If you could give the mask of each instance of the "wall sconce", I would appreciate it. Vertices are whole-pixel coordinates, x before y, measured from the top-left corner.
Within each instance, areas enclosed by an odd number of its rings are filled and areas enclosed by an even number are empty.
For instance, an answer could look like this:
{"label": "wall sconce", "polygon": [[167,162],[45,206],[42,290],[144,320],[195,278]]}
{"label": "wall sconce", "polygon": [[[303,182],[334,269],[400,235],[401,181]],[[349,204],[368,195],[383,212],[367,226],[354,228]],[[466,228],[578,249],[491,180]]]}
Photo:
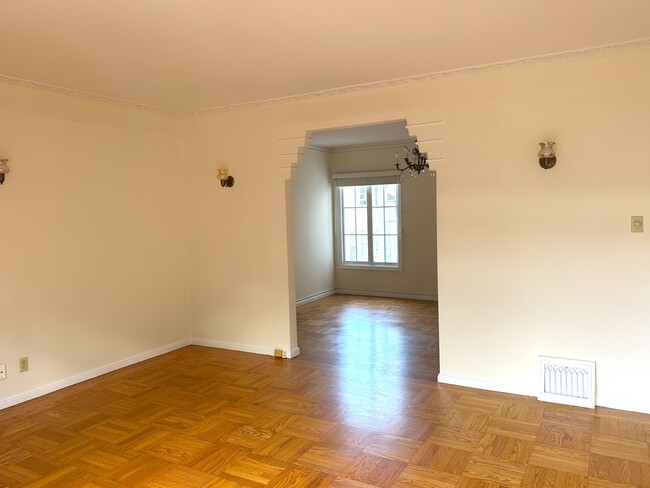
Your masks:
{"label": "wall sconce", "polygon": [[555,166],[556,162],[555,150],[554,150],[553,146],[555,142],[548,141],[544,141],[539,143],[541,148],[539,152],[538,151],[539,165],[544,169],[549,169]]}
{"label": "wall sconce", "polygon": [[10,168],[7,165],[8,159],[0,159],[0,185],[2,185],[3,184],[5,179],[5,175],[10,172]]}
{"label": "wall sconce", "polygon": [[217,170],[217,177],[220,181],[222,187],[232,187],[234,184],[234,179],[233,177],[228,175],[228,170],[226,169],[221,169],[221,168]]}

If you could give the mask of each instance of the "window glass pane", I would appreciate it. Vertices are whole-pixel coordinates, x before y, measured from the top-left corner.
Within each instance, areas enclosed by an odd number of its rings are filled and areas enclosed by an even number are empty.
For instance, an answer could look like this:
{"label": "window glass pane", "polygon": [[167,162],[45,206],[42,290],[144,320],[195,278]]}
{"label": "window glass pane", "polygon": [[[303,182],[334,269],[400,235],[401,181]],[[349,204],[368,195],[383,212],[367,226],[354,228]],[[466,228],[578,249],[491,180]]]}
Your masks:
{"label": "window glass pane", "polygon": [[356,229],[355,220],[355,214],[356,212],[354,208],[345,208],[343,211],[343,220],[344,234],[354,234]]}
{"label": "window glass pane", "polygon": [[356,208],[356,234],[368,234],[368,225],[367,219],[368,221],[367,212],[368,212],[366,208]]}
{"label": "window glass pane", "polygon": [[389,207],[385,209],[385,234],[393,234],[398,235],[397,216],[397,207]]}
{"label": "window glass pane", "polygon": [[398,200],[399,184],[383,185],[370,185],[340,187],[339,199],[340,225],[339,232],[343,233],[340,243],[340,252],[342,261],[351,264],[356,263],[370,266],[374,264],[381,266],[399,264],[399,223]]}
{"label": "window glass pane", "polygon": [[393,207],[397,206],[397,200],[398,184],[391,184],[389,185],[384,185],[385,197],[385,201],[384,205]]}
{"label": "window glass pane", "polygon": [[344,260],[349,262],[356,261],[356,236],[344,236]]}
{"label": "window glass pane", "polygon": [[361,207],[367,207],[367,186],[356,186],[358,187],[354,187],[356,191],[356,205],[354,206]]}
{"label": "window glass pane", "polygon": [[383,200],[384,202],[384,196],[383,194],[385,185],[374,185],[371,187],[372,201],[372,207],[379,207],[384,205]]}
{"label": "window glass pane", "polygon": [[357,262],[368,262],[368,235],[357,235]]}
{"label": "window glass pane", "polygon": [[385,239],[386,245],[385,262],[387,263],[398,264],[398,247],[397,236],[386,236]]}
{"label": "window glass pane", "polygon": [[379,263],[386,263],[385,257],[384,240],[384,236],[373,236],[373,258],[374,262]]}
{"label": "window glass pane", "polygon": [[384,234],[384,208],[372,208],[372,226],[373,234],[379,235],[380,234]]}
{"label": "window glass pane", "polygon": [[355,187],[342,187],[341,197],[342,199],[343,207],[355,207]]}

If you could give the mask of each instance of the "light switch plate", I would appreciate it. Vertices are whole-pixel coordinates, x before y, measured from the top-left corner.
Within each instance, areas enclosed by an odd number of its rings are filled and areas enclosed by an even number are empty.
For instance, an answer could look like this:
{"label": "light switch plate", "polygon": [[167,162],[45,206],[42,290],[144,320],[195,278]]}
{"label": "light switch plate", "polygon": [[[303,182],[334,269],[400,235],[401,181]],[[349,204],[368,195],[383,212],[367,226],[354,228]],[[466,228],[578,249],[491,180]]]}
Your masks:
{"label": "light switch plate", "polygon": [[631,219],[631,232],[643,232],[643,216],[632,216]]}
{"label": "light switch plate", "polygon": [[0,364],[0,380],[2,380],[6,379],[6,364]]}

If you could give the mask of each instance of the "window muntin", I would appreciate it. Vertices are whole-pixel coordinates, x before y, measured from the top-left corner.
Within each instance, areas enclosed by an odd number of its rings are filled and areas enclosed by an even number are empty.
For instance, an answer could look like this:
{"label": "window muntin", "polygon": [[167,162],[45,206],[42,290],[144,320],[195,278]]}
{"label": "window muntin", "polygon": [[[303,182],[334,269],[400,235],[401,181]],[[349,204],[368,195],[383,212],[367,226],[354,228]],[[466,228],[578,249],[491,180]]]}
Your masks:
{"label": "window muntin", "polygon": [[379,184],[373,185],[343,186],[339,187],[341,243],[341,261],[342,265],[361,266],[368,266],[399,267],[399,184]]}

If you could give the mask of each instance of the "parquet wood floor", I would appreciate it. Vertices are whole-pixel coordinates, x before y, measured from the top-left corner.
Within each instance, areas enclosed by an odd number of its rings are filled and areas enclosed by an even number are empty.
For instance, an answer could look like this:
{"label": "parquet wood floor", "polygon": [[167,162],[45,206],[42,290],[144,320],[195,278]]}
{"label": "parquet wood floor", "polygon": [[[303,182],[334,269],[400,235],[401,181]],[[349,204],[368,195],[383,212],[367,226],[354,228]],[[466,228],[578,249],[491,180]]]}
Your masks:
{"label": "parquet wood floor", "polygon": [[650,416],[605,409],[593,411],[538,402],[534,399],[437,384],[437,311],[435,303],[374,298],[335,296],[298,308],[300,357],[290,360],[191,346],[0,412],[0,488],[36,487],[109,488],[254,488],[329,487],[336,488],[405,487],[476,488],[516,487],[555,488],[611,488],[650,487]]}

